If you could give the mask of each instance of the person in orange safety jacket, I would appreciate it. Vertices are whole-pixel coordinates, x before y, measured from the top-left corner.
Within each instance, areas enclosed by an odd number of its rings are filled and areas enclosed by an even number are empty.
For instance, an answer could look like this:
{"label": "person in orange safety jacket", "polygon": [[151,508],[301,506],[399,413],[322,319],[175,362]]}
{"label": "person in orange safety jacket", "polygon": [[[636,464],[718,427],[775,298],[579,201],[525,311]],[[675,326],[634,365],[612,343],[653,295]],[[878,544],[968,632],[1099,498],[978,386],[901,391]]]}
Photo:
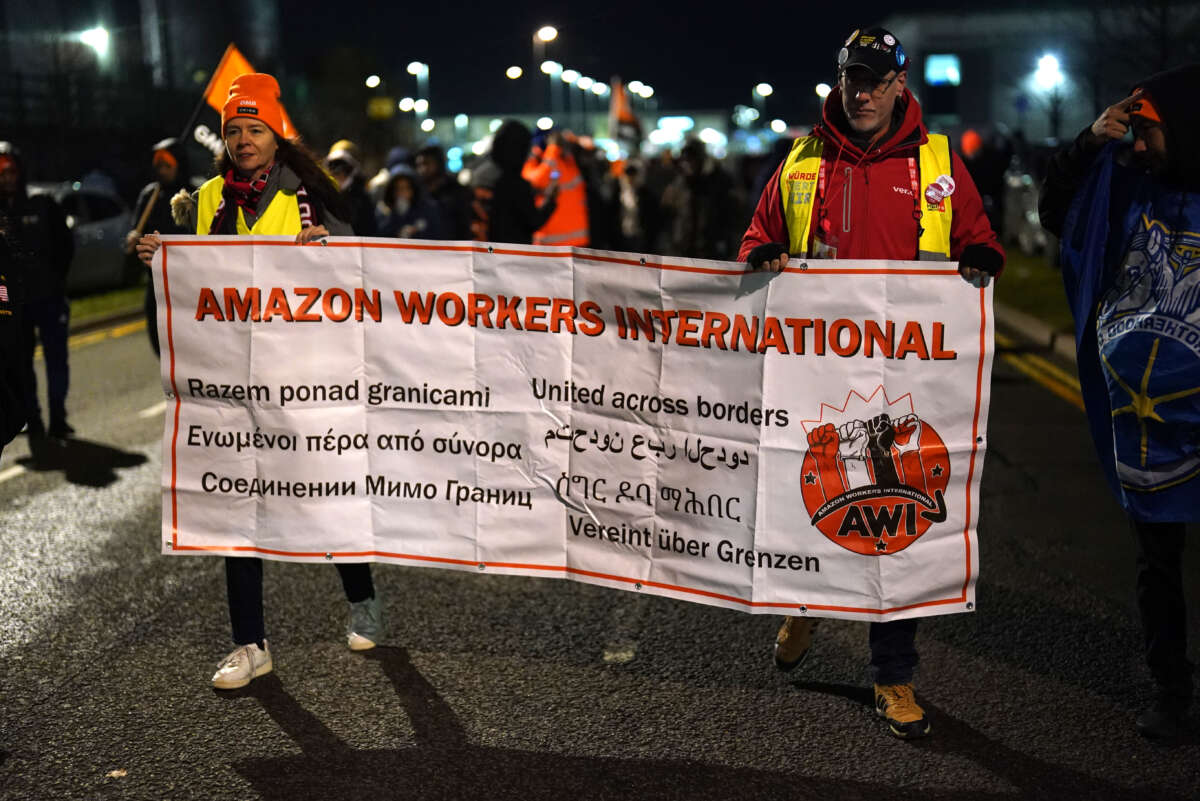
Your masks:
{"label": "person in orange safety jacket", "polygon": [[[544,151],[535,146],[522,171],[522,176],[540,195],[554,182],[558,186],[557,209],[534,235],[534,245],[565,245],[585,247],[590,243],[586,189],[582,174],[574,158],[568,151],[561,135],[555,131],[548,137]],[[544,201],[539,196],[538,206]]]}

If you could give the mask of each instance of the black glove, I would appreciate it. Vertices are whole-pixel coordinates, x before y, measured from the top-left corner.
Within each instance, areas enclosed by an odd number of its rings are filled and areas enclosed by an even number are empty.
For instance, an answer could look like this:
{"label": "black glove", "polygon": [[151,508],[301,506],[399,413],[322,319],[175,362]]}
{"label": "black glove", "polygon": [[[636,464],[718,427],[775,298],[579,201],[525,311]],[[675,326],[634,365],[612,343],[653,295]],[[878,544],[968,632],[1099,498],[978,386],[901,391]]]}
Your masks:
{"label": "black glove", "polygon": [[995,276],[1003,267],[1003,258],[1000,253],[990,247],[980,244],[972,244],[966,246],[960,255],[959,262],[960,267],[979,269],[991,276]]}
{"label": "black glove", "polygon": [[787,245],[772,242],[759,245],[753,248],[748,255],[747,262],[752,268],[757,269],[761,267],[764,263],[771,261],[788,252]]}

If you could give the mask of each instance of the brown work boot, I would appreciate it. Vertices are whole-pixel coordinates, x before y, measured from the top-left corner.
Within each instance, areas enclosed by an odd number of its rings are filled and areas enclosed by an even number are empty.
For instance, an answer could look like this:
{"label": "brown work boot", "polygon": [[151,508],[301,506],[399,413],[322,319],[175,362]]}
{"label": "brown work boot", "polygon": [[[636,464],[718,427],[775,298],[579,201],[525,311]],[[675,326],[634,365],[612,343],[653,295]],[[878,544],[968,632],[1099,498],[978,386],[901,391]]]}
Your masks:
{"label": "brown work boot", "polygon": [[820,620],[803,617],[785,617],[777,636],[774,652],[775,666],[782,671],[791,671],[804,662],[811,648],[813,634]]}
{"label": "brown work boot", "polygon": [[931,732],[931,726],[924,711],[915,700],[913,687],[911,683],[890,685],[874,684],[876,710],[878,715],[886,719],[892,734],[901,739],[912,739],[926,736]]}

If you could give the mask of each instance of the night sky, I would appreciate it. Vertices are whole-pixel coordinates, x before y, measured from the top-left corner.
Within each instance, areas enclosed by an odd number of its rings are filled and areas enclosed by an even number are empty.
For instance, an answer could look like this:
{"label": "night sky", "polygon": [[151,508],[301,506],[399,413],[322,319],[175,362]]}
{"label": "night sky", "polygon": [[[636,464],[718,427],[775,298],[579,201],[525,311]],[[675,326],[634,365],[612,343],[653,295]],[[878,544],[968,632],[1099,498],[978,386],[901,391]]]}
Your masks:
{"label": "night sky", "polygon": [[[528,82],[533,48],[533,32],[543,24],[554,24],[561,33],[548,47],[545,55],[600,81],[616,74],[653,85],[660,108],[677,109],[716,108],[751,102],[751,88],[760,81],[772,82],[777,93],[768,101],[768,113],[779,114],[811,106],[812,88],[818,81],[832,82],[836,53],[853,28],[877,24],[896,11],[896,5],[872,0],[856,3],[727,3],[719,6],[670,2],[647,2],[497,3],[464,12],[458,2],[370,7],[369,13],[356,13],[349,7],[334,16],[337,5],[299,0],[283,4],[285,55],[289,71],[313,70],[314,55],[346,43],[358,45],[353,52],[344,52],[341,67],[355,59],[384,77],[388,95],[415,94],[415,81],[404,71],[408,61],[419,60],[431,64],[431,100],[436,114],[502,112],[520,103],[528,106],[535,90]],[[931,0],[909,8],[935,9],[962,8],[961,2]],[[512,63],[524,67],[527,75],[518,82],[508,81],[502,73]]]}

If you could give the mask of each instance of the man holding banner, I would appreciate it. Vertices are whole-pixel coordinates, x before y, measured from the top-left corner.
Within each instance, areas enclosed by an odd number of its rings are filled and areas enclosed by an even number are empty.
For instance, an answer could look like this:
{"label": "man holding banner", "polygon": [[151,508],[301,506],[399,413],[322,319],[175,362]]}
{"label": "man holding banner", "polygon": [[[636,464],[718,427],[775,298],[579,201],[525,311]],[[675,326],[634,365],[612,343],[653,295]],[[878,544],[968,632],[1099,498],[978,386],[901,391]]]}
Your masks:
{"label": "man holding banner", "polygon": [[[193,199],[186,196],[172,202],[177,221],[186,220],[186,228],[200,235],[294,235],[296,244],[304,244],[329,235],[351,235],[348,206],[334,183],[308,151],[289,139],[277,81],[268,74],[248,73],[234,78],[220,116],[225,152],[219,162],[219,174],[205,183]],[[230,556],[226,558],[227,589],[235,649],[220,664],[211,682],[219,689],[235,689],[274,669],[265,631],[262,596],[262,559]],[[369,563],[340,563],[336,564],[351,608],[347,645],[353,650],[371,649],[382,636],[382,606],[374,588]],[[149,265],[161,242],[156,234],[141,237],[137,245],[138,256]]]}
{"label": "man holding banner", "polygon": [[[798,139],[762,194],[738,254],[751,268],[781,271],[792,261],[816,258],[957,261],[962,277],[976,287],[984,287],[1003,267],[1004,254],[985,215],[981,199],[961,159],[950,150],[946,136],[927,133],[919,104],[906,87],[908,61],[901,45],[891,33],[879,27],[853,31],[838,54],[838,84],[825,100],[821,119],[810,136]],[[871,623],[870,646],[876,710],[898,738],[922,737],[930,732],[928,717],[914,699],[912,681],[918,658],[915,646],[916,618]],[[808,654],[817,619],[788,616],[778,634],[775,653],[776,666],[787,672],[800,665]],[[840,462],[837,430],[827,426],[809,432],[812,452],[832,449],[831,475],[845,469],[844,480],[852,485],[851,462]],[[867,422],[861,437],[863,443],[887,440],[885,452],[903,436],[900,428],[875,419]],[[883,484],[890,460],[873,460],[864,444],[862,471],[877,485]]]}

